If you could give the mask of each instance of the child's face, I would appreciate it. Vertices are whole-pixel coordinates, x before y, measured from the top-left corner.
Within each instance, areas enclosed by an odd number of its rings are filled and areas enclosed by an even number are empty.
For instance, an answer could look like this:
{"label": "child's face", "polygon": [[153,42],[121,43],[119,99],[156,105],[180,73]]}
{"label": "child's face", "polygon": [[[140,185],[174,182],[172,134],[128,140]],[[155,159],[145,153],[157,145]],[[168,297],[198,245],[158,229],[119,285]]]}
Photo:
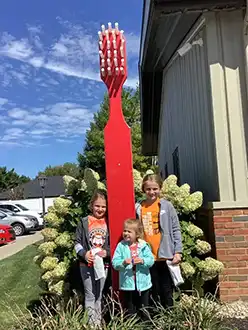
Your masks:
{"label": "child's face", "polygon": [[147,181],[144,186],[144,191],[146,195],[147,200],[152,201],[154,201],[159,197],[160,193],[160,187],[156,182],[152,181]]}
{"label": "child's face", "polygon": [[106,200],[100,197],[98,197],[93,203],[92,208],[92,212],[94,217],[98,219],[101,219],[106,213],[107,208],[106,201]]}
{"label": "child's face", "polygon": [[133,243],[137,241],[137,237],[136,232],[134,226],[126,225],[128,226],[124,226],[123,234],[123,238],[126,242]]}

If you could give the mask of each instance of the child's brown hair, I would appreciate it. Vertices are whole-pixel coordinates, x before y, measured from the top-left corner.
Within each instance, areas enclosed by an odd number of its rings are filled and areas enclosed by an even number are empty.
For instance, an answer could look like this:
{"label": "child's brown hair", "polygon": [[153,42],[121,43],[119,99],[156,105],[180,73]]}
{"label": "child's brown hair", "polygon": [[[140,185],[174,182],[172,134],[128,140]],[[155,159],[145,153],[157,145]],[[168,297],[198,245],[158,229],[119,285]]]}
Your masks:
{"label": "child's brown hair", "polygon": [[137,239],[143,239],[144,237],[144,231],[143,226],[140,220],[139,219],[129,218],[124,221],[124,228],[129,226],[135,227],[134,230],[135,230]]}
{"label": "child's brown hair", "polygon": [[152,181],[158,184],[160,188],[161,189],[163,185],[163,181],[160,175],[156,174],[148,174],[143,178],[142,185],[142,191],[145,192],[144,189],[145,185],[148,181]]}
{"label": "child's brown hair", "polygon": [[105,190],[101,189],[96,189],[98,190],[95,190],[90,200],[89,205],[89,209],[92,213],[93,208],[93,204],[98,198],[102,198],[102,199],[106,200],[106,204],[107,202],[107,194]]}

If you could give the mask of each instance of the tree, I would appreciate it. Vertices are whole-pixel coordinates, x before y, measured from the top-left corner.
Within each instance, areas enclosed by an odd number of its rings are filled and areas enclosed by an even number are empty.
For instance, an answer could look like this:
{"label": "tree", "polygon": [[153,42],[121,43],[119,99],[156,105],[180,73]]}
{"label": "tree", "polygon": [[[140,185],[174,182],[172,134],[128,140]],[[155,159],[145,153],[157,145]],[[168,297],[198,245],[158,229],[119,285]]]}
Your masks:
{"label": "tree", "polygon": [[62,165],[54,166],[52,166],[50,165],[46,167],[44,171],[39,172],[38,176],[39,175],[52,176],[61,176],[68,175],[74,177],[78,177],[79,173],[79,169],[78,165],[74,163],[67,162]]}
{"label": "tree", "polygon": [[[100,107],[100,109],[94,116],[93,120],[90,125],[90,129],[86,133],[86,142],[83,154],[78,153],[78,158],[79,166],[81,171],[88,167],[93,169],[99,173],[101,177],[105,177],[105,164],[104,141],[104,128],[108,120],[109,112],[109,104],[108,95],[105,93],[104,99]],[[152,158],[143,156],[141,150],[141,136],[140,113],[139,90],[138,86],[134,92],[132,89],[124,89],[122,95],[122,103],[123,113],[127,123],[131,127],[132,137],[133,167],[143,173],[148,169],[151,168],[152,162]]]}
{"label": "tree", "polygon": [[17,186],[27,182],[30,181],[30,178],[23,175],[21,175],[21,176],[16,173],[14,169],[8,170],[7,167],[0,167],[0,192],[11,189],[17,187]]}

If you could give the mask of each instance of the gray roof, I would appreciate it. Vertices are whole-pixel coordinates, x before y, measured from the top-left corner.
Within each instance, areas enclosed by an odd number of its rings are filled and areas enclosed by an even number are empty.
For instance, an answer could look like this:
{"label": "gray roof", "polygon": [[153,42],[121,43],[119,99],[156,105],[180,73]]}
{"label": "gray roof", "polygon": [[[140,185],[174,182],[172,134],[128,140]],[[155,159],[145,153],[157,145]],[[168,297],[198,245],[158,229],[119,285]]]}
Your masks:
{"label": "gray roof", "polygon": [[[45,196],[48,197],[56,197],[61,195],[65,195],[65,189],[63,181],[63,176],[49,176],[51,177],[47,177],[47,181],[45,189]],[[42,196],[41,188],[39,183],[38,178],[21,185],[13,189],[18,189],[19,191],[23,191],[23,198],[26,199],[37,198],[41,198]],[[12,190],[8,190],[1,193],[0,194],[0,200],[6,200],[10,199],[11,191]]]}

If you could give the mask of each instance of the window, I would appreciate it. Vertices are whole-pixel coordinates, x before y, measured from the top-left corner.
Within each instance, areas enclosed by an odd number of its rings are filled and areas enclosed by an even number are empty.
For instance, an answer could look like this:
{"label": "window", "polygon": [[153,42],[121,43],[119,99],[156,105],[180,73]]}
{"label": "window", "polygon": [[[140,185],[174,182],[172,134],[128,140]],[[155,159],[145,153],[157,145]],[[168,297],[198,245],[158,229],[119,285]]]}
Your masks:
{"label": "window", "polygon": [[178,180],[178,185],[180,185],[180,168],[179,153],[178,146],[173,153],[172,155],[173,159],[173,170],[175,175],[177,176]]}
{"label": "window", "polygon": [[4,213],[0,211],[0,219],[2,219],[6,217],[6,213],[5,215]]}
{"label": "window", "polygon": [[166,163],[164,167],[164,172],[165,180],[167,178],[169,174],[168,171],[168,164]]}
{"label": "window", "polygon": [[28,211],[29,209],[20,204],[16,204],[16,207],[17,205],[20,209],[24,211]]}
{"label": "window", "polygon": [[19,212],[20,210],[16,207],[14,205],[8,204],[2,204],[0,205],[3,209],[4,208],[13,212]]}

